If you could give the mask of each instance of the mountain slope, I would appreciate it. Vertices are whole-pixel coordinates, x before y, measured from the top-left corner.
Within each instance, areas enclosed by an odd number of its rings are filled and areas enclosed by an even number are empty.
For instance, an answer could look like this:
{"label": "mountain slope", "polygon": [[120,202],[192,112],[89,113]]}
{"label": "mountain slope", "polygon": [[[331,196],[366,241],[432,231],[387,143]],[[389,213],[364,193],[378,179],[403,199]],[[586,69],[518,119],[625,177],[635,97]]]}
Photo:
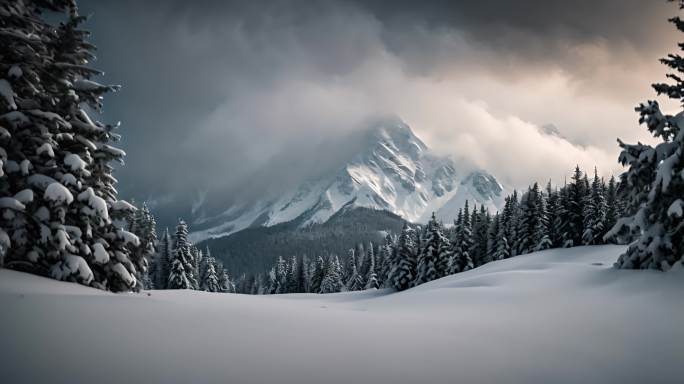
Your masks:
{"label": "mountain slope", "polygon": [[297,221],[288,222],[265,227],[250,227],[227,236],[205,240],[199,245],[202,249],[206,244],[212,251],[212,255],[222,260],[227,269],[234,274],[266,273],[280,255],[285,258],[307,255],[310,259],[319,255],[334,254],[339,256],[342,261],[346,262],[347,251],[359,243],[366,245],[371,241],[376,245],[381,244],[387,232],[399,233],[404,222],[402,218],[390,212],[360,207],[351,206],[341,209],[324,223],[315,223],[302,228]]}
{"label": "mountain slope", "polygon": [[363,144],[352,158],[339,165],[336,171],[305,183],[290,191],[283,191],[278,198],[268,201],[258,201],[243,205],[236,205],[216,216],[195,218],[191,238],[195,241],[226,236],[248,227],[268,227],[284,223],[296,221],[300,227],[325,222],[343,207],[353,206],[389,211],[409,221],[416,222],[426,221],[432,211],[436,211],[445,222],[453,220],[458,210],[466,200],[489,207],[493,212],[502,205],[503,188],[494,177],[481,170],[470,172],[459,170],[452,159],[434,155],[405,123],[398,119],[387,119],[379,122],[366,132]]}
{"label": "mountain slope", "polygon": [[254,296],[186,291],[155,291],[139,294],[114,294],[0,268],[0,329],[3,383],[190,383],[365,383],[509,383],[601,384],[680,383],[684,348],[683,342],[684,306],[679,305],[684,287],[683,270],[669,272],[617,270],[610,267],[624,247],[600,246],[546,251],[495,262],[465,273],[453,275],[398,294],[383,290],[322,295],[306,294],[270,296]]}

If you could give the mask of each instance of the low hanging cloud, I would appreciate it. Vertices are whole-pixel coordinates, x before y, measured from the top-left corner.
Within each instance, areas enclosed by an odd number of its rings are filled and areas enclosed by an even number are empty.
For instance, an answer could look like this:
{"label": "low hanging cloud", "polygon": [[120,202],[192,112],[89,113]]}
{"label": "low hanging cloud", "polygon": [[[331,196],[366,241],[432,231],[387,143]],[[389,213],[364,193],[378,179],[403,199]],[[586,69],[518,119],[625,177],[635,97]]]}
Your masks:
{"label": "low hanging cloud", "polygon": [[[187,2],[81,2],[81,11],[94,14],[90,27],[101,50],[97,66],[107,71],[106,80],[124,84],[123,92],[107,100],[105,119],[123,120],[128,166],[119,171],[121,193],[141,199],[160,198],[171,195],[207,197],[206,190],[223,200],[276,192],[336,165],[359,145],[350,137],[376,116],[397,115],[404,119],[427,144],[439,152],[488,170],[510,186],[521,187],[535,181],[560,183],[576,164],[590,171],[595,165],[603,176],[618,172],[616,139],[649,141],[648,135],[637,123],[633,105],[653,95],[648,83],[662,80],[663,69],[656,61],[673,47],[677,36],[664,20],[676,10],[672,5],[625,1],[618,6],[585,1],[572,2],[527,0],[515,4],[505,1],[487,10],[469,1],[434,2],[424,7],[414,2],[333,2],[329,1],[239,2],[207,2],[197,6]],[[558,127],[560,135],[544,133],[546,123]]]}

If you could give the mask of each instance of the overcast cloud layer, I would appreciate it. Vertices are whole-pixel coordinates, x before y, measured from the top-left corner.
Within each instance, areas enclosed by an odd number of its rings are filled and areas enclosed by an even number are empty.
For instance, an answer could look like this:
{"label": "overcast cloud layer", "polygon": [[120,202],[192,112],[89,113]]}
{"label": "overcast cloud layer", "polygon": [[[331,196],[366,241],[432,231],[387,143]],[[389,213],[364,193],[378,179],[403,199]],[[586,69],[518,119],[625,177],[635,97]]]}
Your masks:
{"label": "overcast cloud layer", "polygon": [[[664,69],[656,60],[672,50],[678,36],[666,20],[677,12],[674,6],[663,1],[618,0],[612,1],[462,1],[401,1],[339,2],[315,1],[245,2],[131,1],[80,1],[81,13],[94,15],[88,25],[100,50],[95,66],[107,72],[106,81],[123,84],[123,91],[105,100],[105,119],[121,121],[128,166],[118,171],[122,195],[139,199],[157,199],[174,194],[192,196],[208,188],[230,196],[240,196],[249,182],[251,194],[266,193],[320,171],[352,149],[348,146],[319,146],[332,138],[362,128],[369,118],[380,115],[400,115],[428,145],[441,153],[453,155],[490,171],[506,184],[518,187],[551,177],[558,182],[578,163],[589,170],[596,165],[603,175],[618,172],[616,137],[631,141],[649,139],[632,109],[637,103],[654,96],[648,84],[663,79]],[[541,127],[552,123],[561,135],[548,135]]]}

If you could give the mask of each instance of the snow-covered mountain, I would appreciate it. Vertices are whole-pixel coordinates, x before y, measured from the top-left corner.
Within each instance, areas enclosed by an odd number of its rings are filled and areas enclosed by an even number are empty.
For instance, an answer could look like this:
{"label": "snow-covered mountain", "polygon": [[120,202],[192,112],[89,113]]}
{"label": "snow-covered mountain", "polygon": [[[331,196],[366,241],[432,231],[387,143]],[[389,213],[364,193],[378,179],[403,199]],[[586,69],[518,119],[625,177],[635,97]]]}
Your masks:
{"label": "snow-covered mountain", "polygon": [[342,208],[362,207],[389,211],[413,222],[425,222],[433,211],[445,222],[451,222],[466,200],[479,205],[483,204],[494,212],[502,206],[505,189],[493,176],[482,170],[466,172],[460,171],[456,163],[449,158],[435,155],[412,131],[408,125],[398,119],[386,119],[375,125],[367,132],[360,150],[350,159],[339,166],[337,170],[317,179],[306,182],[292,190],[283,192],[280,197],[269,201],[262,200],[249,204],[232,207],[216,216],[195,218],[195,225],[199,230],[191,233],[193,241],[225,236],[251,226],[270,226],[281,223],[294,221],[301,226],[324,222]]}

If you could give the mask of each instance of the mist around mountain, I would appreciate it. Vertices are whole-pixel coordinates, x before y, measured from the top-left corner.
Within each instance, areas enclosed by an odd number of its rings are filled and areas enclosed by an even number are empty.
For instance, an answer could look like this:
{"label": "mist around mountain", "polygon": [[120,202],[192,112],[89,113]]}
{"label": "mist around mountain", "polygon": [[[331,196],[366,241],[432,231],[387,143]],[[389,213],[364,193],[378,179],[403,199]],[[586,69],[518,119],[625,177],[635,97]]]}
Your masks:
{"label": "mist around mountain", "polygon": [[502,207],[505,188],[488,172],[455,162],[452,158],[435,154],[416,136],[408,125],[398,118],[384,118],[373,123],[367,130],[357,133],[355,138],[345,140],[345,144],[352,142],[357,143],[357,149],[331,167],[330,171],[308,179],[295,187],[281,191],[273,198],[260,198],[237,204],[231,204],[222,211],[207,208],[217,203],[202,199],[194,204],[190,221],[194,229],[189,238],[196,242],[227,236],[247,228],[270,227],[285,223],[296,223],[296,227],[303,228],[316,224],[323,224],[343,208],[361,207],[381,211],[388,211],[412,223],[426,223],[433,211],[443,221],[449,223],[456,219],[457,212],[467,200],[478,205],[483,205],[493,212]]}

